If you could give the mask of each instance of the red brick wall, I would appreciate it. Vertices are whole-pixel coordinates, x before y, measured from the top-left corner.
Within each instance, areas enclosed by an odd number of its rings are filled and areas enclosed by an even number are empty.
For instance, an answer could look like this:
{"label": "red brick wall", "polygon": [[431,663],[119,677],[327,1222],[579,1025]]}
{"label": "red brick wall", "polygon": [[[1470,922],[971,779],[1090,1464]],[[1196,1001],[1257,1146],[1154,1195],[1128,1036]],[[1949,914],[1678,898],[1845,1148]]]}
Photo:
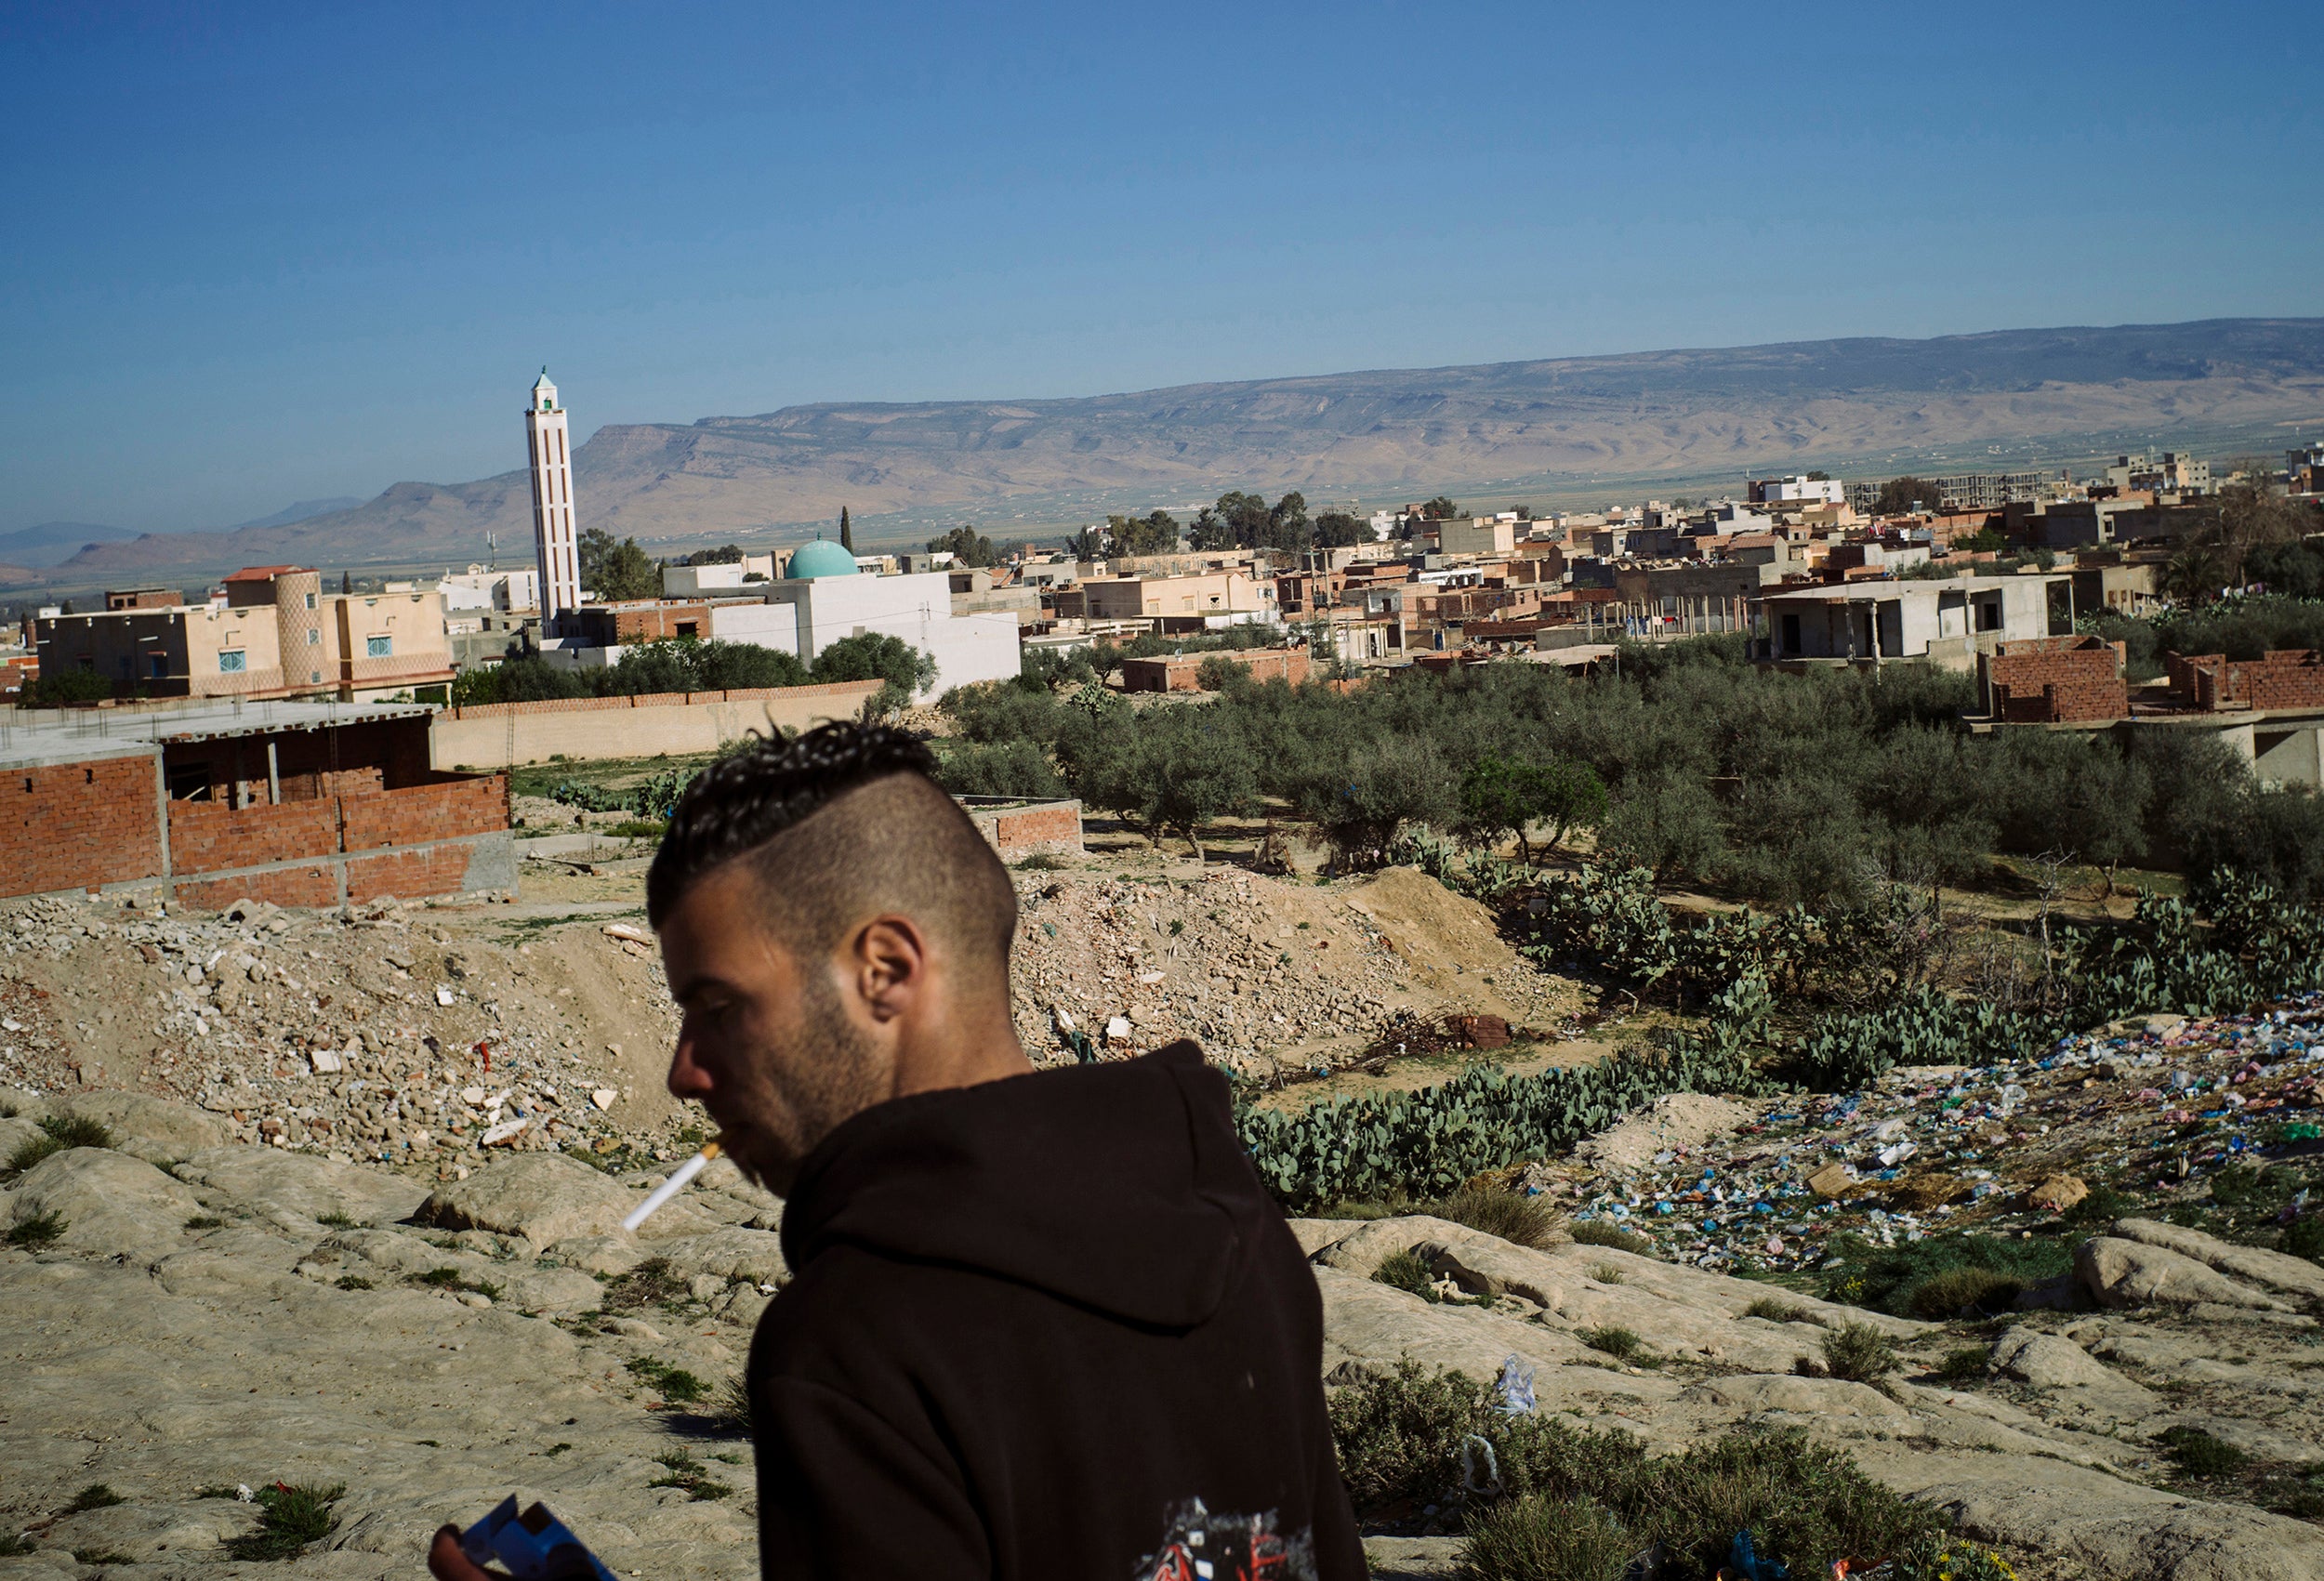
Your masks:
{"label": "red brick wall", "polygon": [[[172,889],[187,903],[217,908],[244,896],[285,905],[329,906],[338,902],[342,816],[346,821],[346,850],[419,844],[508,830],[507,777],[445,778],[434,784],[237,809],[222,802],[179,801],[166,804]],[[139,756],[0,771],[0,895],[51,892],[162,877],[161,798],[153,759]],[[351,889],[361,869],[367,894],[413,895],[456,891],[465,886],[473,852],[464,841],[441,854],[402,852],[387,866],[375,858],[348,863]],[[267,873],[211,877],[233,869],[282,863],[300,863]],[[343,771],[339,779],[377,785],[376,769]]]}
{"label": "red brick wall", "polygon": [[2282,709],[2324,706],[2324,665],[2314,651],[2279,651],[2268,652],[2263,660],[2232,665],[2231,672],[2240,672],[2241,690],[2252,707],[2263,709]]}
{"label": "red brick wall", "polygon": [[162,870],[155,769],[151,758],[139,756],[13,769],[0,778],[0,893],[22,894],[100,885],[157,876]]}
{"label": "red brick wall", "polygon": [[344,849],[350,851],[422,843],[508,828],[508,776],[498,774],[344,797]]}
{"label": "red brick wall", "polygon": [[576,618],[586,642],[594,646],[609,646],[687,635],[708,637],[709,607],[706,602],[654,602],[632,605],[594,605],[577,612]]}
{"label": "red brick wall", "polygon": [[2129,714],[2127,685],[2123,678],[2124,646],[2091,637],[2063,637],[2027,639],[2000,644],[1992,654],[1979,656],[1979,669],[1992,716],[2009,722],[2036,723],[2113,719]]}
{"label": "red brick wall", "polygon": [[1307,679],[1310,671],[1308,656],[1303,651],[1270,651],[1252,653],[1240,660],[1255,680],[1283,679],[1293,686]]}
{"label": "red brick wall", "polygon": [[187,874],[256,865],[332,853],[339,850],[337,802],[328,798],[233,809],[222,803],[178,801],[169,804],[170,855],[173,872]]}
{"label": "red brick wall", "polygon": [[2163,656],[2170,689],[2184,705],[2209,710],[2218,705],[2218,688],[2223,680],[2226,661],[2224,655],[2185,656],[2171,652]]}
{"label": "red brick wall", "polygon": [[180,878],[173,884],[175,898],[182,904],[206,910],[221,909],[243,898],[286,907],[327,908],[339,903],[336,863],[320,863],[260,873],[217,878]]}
{"label": "red brick wall", "polygon": [[2283,709],[2324,707],[2324,657],[2310,650],[2278,650],[2256,661],[2230,661],[2223,655],[2164,655],[2172,690],[2185,705],[2209,711],[2223,708]]}
{"label": "red brick wall", "polygon": [[1084,850],[1078,804],[1069,804],[998,813],[993,817],[989,837],[1004,860],[1038,851],[1078,850]]}
{"label": "red brick wall", "polygon": [[347,866],[348,897],[350,902],[362,903],[387,896],[402,898],[454,892],[461,889],[470,860],[470,850],[465,843],[349,860]]}

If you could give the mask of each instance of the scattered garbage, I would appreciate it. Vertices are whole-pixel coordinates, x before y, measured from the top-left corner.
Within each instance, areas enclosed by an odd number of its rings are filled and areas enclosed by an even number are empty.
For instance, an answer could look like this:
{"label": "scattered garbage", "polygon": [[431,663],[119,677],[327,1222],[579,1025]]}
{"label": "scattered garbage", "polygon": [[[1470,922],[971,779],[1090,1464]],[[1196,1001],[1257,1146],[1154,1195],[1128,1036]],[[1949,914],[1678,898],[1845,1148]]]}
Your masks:
{"label": "scattered garbage", "polygon": [[1789,1581],[1789,1567],[1773,1558],[1762,1558],[1756,1552],[1752,1532],[1746,1528],[1736,1532],[1731,1541],[1727,1561],[1718,1573],[1723,1581]]}
{"label": "scattered garbage", "polygon": [[1577,1220],[1604,1219],[1653,1242],[1658,1256],[1701,1267],[1802,1271],[1825,1265],[1834,1235],[1849,1233],[1883,1247],[1968,1229],[2009,1232],[2076,1206],[2100,1188],[2206,1193],[2211,1174],[2256,1158],[2324,1152],[2324,995],[2312,995],[2251,1016],[2146,1018],[2068,1038],[2031,1059],[1982,1067],[1901,1067],[1861,1092],[1762,1100],[1760,1116],[1725,1140],[1662,1151],[1639,1170],[1596,1170],[1583,1158],[1532,1166],[1524,1186],[1573,1197]]}
{"label": "scattered garbage", "polygon": [[1536,1409],[1535,1370],[1512,1351],[1502,1363],[1496,1385],[1496,1408],[1505,1415],[1513,1416],[1531,1414]]}
{"label": "scattered garbage", "polygon": [[[1469,1434],[1464,1437],[1461,1446],[1462,1487],[1468,1494],[1488,1497],[1496,1495],[1502,1490],[1496,1452],[1491,1443],[1482,1435]],[[1479,1452],[1481,1452],[1481,1476]]]}

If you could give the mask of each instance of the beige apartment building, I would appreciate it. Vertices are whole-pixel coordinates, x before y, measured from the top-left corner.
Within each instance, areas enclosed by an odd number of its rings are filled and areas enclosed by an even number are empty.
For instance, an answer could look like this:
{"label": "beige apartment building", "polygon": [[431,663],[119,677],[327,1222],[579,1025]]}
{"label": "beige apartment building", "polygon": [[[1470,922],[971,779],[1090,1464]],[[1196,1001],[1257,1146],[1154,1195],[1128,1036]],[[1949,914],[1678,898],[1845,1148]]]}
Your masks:
{"label": "beige apartment building", "polygon": [[1437,524],[1439,548],[1442,553],[1483,556],[1508,555],[1513,551],[1517,522],[1513,520],[1480,517],[1468,520],[1446,520]]}
{"label": "beige apartment building", "polygon": [[1090,620],[1155,620],[1165,632],[1276,618],[1275,588],[1273,580],[1258,581],[1239,571],[1182,576],[1093,579],[1083,583],[1086,617]]}
{"label": "beige apartment building", "polygon": [[36,623],[35,636],[43,674],[79,668],[106,676],[119,696],[261,698],[332,694],[346,700],[371,699],[450,681],[453,670],[440,593],[325,594],[315,570],[290,566],[244,568],[225,579],[225,602],[137,608],[43,618]]}

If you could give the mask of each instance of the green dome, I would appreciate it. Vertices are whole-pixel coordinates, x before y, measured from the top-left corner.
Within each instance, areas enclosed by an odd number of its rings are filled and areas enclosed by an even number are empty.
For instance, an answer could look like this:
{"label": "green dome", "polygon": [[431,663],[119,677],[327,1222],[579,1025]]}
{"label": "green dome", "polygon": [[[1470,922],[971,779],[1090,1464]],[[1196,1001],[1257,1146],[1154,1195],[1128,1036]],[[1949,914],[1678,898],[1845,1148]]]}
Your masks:
{"label": "green dome", "polygon": [[825,540],[815,540],[805,545],[794,552],[788,563],[787,577],[794,579],[854,574],[858,569],[852,555],[838,544]]}

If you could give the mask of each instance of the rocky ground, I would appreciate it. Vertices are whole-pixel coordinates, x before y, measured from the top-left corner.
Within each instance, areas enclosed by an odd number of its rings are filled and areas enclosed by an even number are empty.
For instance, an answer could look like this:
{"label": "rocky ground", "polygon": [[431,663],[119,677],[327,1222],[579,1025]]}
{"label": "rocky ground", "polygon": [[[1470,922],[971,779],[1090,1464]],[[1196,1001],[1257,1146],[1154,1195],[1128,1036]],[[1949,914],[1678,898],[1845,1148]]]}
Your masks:
{"label": "rocky ground", "polygon": [[[776,1204],[721,1166],[633,1238],[617,1224],[700,1125],[659,1087],[672,1024],[631,873],[531,873],[516,903],[376,906],[353,916],[46,900],[0,910],[0,1333],[10,1387],[0,1394],[4,1576],[231,1574],[294,1539],[277,1484],[333,1490],[324,1534],[271,1572],[350,1578],[411,1572],[428,1532],[514,1493],[548,1501],[624,1574],[753,1574],[748,1443],[719,1408],[758,1313],[783,1278]],[[1906,1071],[1853,1098],[1742,1102],[1680,1095],[1511,1179],[1559,1205],[1579,1239],[1527,1248],[1435,1218],[1299,1221],[1326,1302],[1327,1383],[1414,1363],[1489,1378],[1530,1367],[1538,1408],[1674,1449],[1732,1426],[1794,1425],[1843,1448],[1891,1487],[1933,1501],[2032,1577],[2324,1577],[2323,1268],[2285,1249],[2304,1219],[2320,1005],[2262,1017],[2113,1028],[2014,1067]],[[1063,1061],[1066,1020],[1110,1058],[1193,1034],[1246,1072],[1278,1082],[1444,1038],[1447,1018],[1491,1016],[1544,1033],[1519,1059],[1590,1059],[1579,988],[1517,962],[1479,910],[1410,871],[1320,885],[1121,854],[1023,875],[1016,1019],[1038,1059]],[[1963,1234],[2049,1251],[2051,1271],[1975,1318],[1875,1313],[1856,1273]],[[1380,1574],[1442,1571],[1455,1544],[1419,1516],[1374,1533]],[[1850,1322],[1881,1329],[1902,1364],[1866,1381],[1832,1376],[1823,1342]],[[1421,1292],[1371,1277],[1394,1252],[1427,1265]]]}
{"label": "rocky ground", "polygon": [[[1536,1407],[1595,1428],[1617,1427],[1668,1453],[1735,1426],[1795,1427],[1845,1449],[1875,1478],[1947,1509],[1964,1535],[2000,1549],[2026,1576],[2225,1580],[2324,1576],[2324,1530],[2257,1505],[2298,1503],[2324,1454],[2314,1422],[2321,1337],[2308,1309],[2324,1291],[2324,1268],[2149,1221],[2126,1220],[2083,1245],[2076,1263],[2078,1311],[2040,1310],[1970,1327],[1887,1317],[1602,1245],[1570,1244],[1532,1251],[1442,1220],[1410,1218],[1365,1224],[1309,1219],[1295,1226],[1316,1256],[1326,1308],[1327,1379],[1412,1359],[1486,1379],[1529,1367]],[[1892,1338],[1905,1364],[1875,1384],[1827,1376],[1822,1341],[1847,1322],[1877,1326]],[[1455,1299],[1430,1299],[1370,1278],[1389,1254],[1418,1251]],[[1456,1542],[1422,1536],[1380,1543],[1411,1574],[1448,1565]],[[2224,1445],[2238,1469],[2206,1481],[2169,1451],[2171,1431],[2185,1442]],[[1623,1361],[1607,1352],[1611,1329],[1636,1340]]]}
{"label": "rocky ground", "polygon": [[[511,1155],[438,1192],[383,1168],[224,1140],[229,1123],[178,1104],[73,1100],[48,1113],[112,1115],[120,1146],[58,1152],[18,1177],[7,1194],[7,1216],[60,1227],[43,1250],[0,1253],[9,1387],[0,1403],[8,1531],[33,1551],[0,1561],[16,1575],[213,1576],[237,1573],[236,1547],[267,1532],[263,1494],[276,1483],[337,1490],[329,1535],[289,1565],[250,1563],[251,1571],[348,1576],[416,1573],[428,1534],[445,1520],[472,1521],[506,1492],[548,1499],[623,1574],[755,1574],[747,1443],[714,1408],[746,1352],[750,1327],[782,1274],[772,1202],[723,1168],[649,1223],[643,1242],[618,1232],[640,1190],[553,1153]],[[10,1149],[37,1131],[21,1117],[0,1123]]]}
{"label": "rocky ground", "polygon": [[[48,1100],[0,1124],[0,1151],[44,1137],[38,1119],[104,1117],[115,1145],[55,1151],[8,1182],[0,1213],[25,1244],[0,1253],[8,1377],[0,1432],[11,1475],[0,1506],[31,1553],[0,1561],[0,1574],[152,1577],[232,1574],[236,1542],[267,1535],[261,1493],[277,1483],[336,1489],[333,1528],[286,1571],[341,1578],[405,1573],[436,1523],[473,1518],[505,1492],[546,1499],[626,1574],[752,1574],[747,1443],[717,1409],[760,1308],[782,1280],[777,1205],[720,1166],[633,1239],[617,1223],[658,1175],[609,1176],[552,1153],[507,1154],[434,1188],[390,1169],[228,1140],[231,1120],[166,1100],[100,1092]],[[1875,1477],[1952,1510],[1961,1527],[2040,1577],[2307,1577],[2324,1575],[2324,1531],[2260,1506],[2297,1504],[2324,1452],[2317,1419],[2324,1268],[2153,1219],[2119,1221],[2079,1246],[2072,1302],[1973,1325],[1897,1319],[1602,1245],[1520,1246],[1443,1219],[1296,1220],[1326,1300],[1327,1383],[1411,1360],[1486,1378],[1530,1367],[1538,1409],[1631,1432],[1663,1451],[1734,1425],[1795,1425],[1847,1449]],[[1902,1370],[1868,1384],[1824,1375],[1822,1341],[1846,1321],[1879,1327],[1901,1350]],[[1453,1541],[1406,1530],[1377,1542],[1382,1568],[1418,1574],[1447,1562]],[[2174,1428],[2227,1448],[2238,1468],[2224,1477],[2194,1478],[2168,1446]],[[1418,1253],[1439,1285],[1424,1297],[1371,1277],[1393,1252]]]}

